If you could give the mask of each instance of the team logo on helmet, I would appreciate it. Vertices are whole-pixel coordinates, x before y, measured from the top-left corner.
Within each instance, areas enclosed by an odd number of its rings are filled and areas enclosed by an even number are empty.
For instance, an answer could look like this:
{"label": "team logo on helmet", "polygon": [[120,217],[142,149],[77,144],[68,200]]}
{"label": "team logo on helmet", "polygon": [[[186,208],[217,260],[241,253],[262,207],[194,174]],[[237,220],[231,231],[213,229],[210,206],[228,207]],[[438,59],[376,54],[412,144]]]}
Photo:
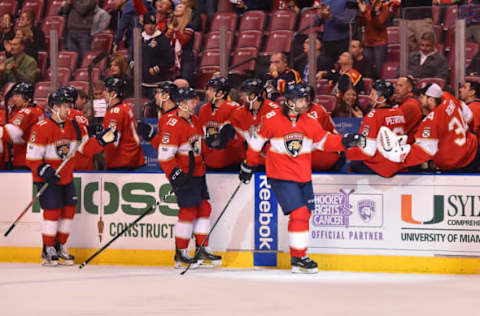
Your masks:
{"label": "team logo on helmet", "polygon": [[62,159],[63,160],[65,159],[70,151],[70,141],[68,140],[60,140],[56,142],[56,150],[58,157]]}
{"label": "team logo on helmet", "polygon": [[190,137],[189,142],[193,151],[195,156],[197,156],[201,154],[201,145],[200,138],[196,135],[194,136]]}
{"label": "team logo on helmet", "polygon": [[288,154],[293,157],[297,157],[301,151],[303,144],[303,134],[297,133],[293,133],[284,136],[284,143]]}

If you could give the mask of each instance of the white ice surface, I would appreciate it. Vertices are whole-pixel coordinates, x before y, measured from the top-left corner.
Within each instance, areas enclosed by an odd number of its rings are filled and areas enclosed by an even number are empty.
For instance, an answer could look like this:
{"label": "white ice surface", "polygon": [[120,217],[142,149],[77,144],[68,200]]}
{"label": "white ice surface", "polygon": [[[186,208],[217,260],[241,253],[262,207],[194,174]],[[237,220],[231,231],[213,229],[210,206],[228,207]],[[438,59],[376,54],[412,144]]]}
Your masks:
{"label": "white ice surface", "polygon": [[82,270],[77,267],[43,267],[38,264],[25,264],[3,263],[0,267],[0,315],[50,315],[218,315],[336,315],[362,316],[429,315],[480,315],[478,308],[480,288],[480,275],[393,274],[381,273],[321,272],[315,275],[293,275],[287,270],[265,269],[212,269],[191,270],[184,276],[179,275],[179,270],[162,267],[108,266],[89,265]]}

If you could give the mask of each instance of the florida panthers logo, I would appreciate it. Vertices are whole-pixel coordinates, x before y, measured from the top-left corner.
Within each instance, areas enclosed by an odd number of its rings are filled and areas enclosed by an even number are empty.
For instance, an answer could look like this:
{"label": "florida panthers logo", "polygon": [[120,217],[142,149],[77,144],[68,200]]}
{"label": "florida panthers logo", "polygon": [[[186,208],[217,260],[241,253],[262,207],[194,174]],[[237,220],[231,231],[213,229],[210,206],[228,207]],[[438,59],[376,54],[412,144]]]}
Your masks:
{"label": "florida panthers logo", "polygon": [[297,157],[298,155],[301,151],[303,143],[303,134],[297,133],[293,133],[284,136],[284,143],[288,154],[293,157]]}
{"label": "florida panthers logo", "polygon": [[199,138],[199,137],[194,136],[189,139],[190,144],[195,156],[196,156],[200,155],[201,151],[201,142]]}
{"label": "florida panthers logo", "polygon": [[374,216],[375,212],[375,201],[371,200],[361,200],[359,201],[358,202],[358,208],[359,214],[362,220],[366,223],[370,222]]}
{"label": "florida panthers logo", "polygon": [[56,152],[59,158],[63,160],[65,159],[70,151],[70,140],[60,140],[55,143],[56,148]]}

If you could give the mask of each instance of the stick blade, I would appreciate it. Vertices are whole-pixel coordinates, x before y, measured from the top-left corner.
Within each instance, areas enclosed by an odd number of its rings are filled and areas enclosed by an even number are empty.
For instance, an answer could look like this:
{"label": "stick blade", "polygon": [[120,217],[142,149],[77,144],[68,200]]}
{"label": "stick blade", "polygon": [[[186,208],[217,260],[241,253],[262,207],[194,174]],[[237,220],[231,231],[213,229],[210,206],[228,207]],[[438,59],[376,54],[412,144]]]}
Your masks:
{"label": "stick blade", "polygon": [[10,232],[12,231],[15,226],[15,224],[12,224],[9,228],[4,234],[4,237],[7,237]]}

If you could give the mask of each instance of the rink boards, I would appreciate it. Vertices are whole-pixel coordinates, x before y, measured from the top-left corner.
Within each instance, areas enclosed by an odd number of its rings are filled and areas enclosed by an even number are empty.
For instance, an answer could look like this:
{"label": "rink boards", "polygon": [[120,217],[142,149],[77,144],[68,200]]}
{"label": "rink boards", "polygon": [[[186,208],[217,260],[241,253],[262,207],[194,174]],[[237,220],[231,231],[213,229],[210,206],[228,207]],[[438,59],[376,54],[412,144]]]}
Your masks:
{"label": "rink boards", "polygon": [[[313,174],[315,199],[310,224],[309,252],[323,270],[455,273],[480,273],[480,177],[457,175],[399,175],[391,179],[368,175],[326,174]],[[94,260],[92,264],[173,265],[174,229],[178,208],[170,186],[162,173],[77,173],[75,179],[79,200],[72,233],[68,243],[80,263],[104,245],[156,201],[160,201],[160,205]],[[242,185],[212,234],[210,241],[211,248],[224,256],[224,265],[230,267],[267,266],[289,268],[287,224],[288,220],[277,203],[264,174],[258,173],[249,185]],[[0,238],[0,261],[13,262],[39,262],[41,242],[41,210],[36,204],[8,236]],[[33,192],[30,173],[12,173],[0,173],[1,206],[0,227],[2,235],[32,198]],[[237,174],[212,173],[207,175],[212,207],[212,222],[217,218],[239,183]]]}

